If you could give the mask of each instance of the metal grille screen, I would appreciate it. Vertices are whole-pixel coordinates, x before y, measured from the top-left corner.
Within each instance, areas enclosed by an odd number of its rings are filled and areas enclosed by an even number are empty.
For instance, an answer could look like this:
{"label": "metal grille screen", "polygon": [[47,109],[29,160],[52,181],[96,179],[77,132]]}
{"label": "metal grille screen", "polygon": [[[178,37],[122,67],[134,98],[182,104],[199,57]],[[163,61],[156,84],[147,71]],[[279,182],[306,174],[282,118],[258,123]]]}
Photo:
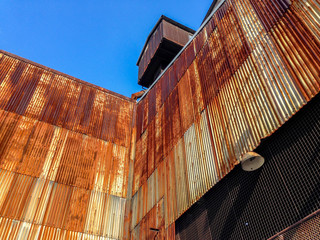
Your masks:
{"label": "metal grille screen", "polygon": [[244,172],[239,165],[207,193],[176,221],[176,239],[265,239],[272,236],[302,219],[320,208],[320,117],[320,95],[314,99],[276,132],[262,143],[256,151],[266,158],[265,166],[254,172]]}
{"label": "metal grille screen", "polygon": [[270,238],[269,240],[275,240],[294,239],[298,239],[311,240],[320,239],[320,230],[319,232],[320,224],[320,210],[318,210],[318,211],[312,214],[300,221],[298,223],[293,225],[281,232]]}

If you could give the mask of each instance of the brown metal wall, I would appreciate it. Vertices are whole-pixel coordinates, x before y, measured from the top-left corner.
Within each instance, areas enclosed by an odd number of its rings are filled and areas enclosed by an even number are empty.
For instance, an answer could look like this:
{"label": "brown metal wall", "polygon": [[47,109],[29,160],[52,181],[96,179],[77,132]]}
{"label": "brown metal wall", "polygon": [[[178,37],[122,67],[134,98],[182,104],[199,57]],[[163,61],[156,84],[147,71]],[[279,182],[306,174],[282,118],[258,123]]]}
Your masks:
{"label": "brown metal wall", "polygon": [[165,213],[165,228],[174,225],[174,221],[218,181],[234,168],[243,154],[256,148],[264,138],[270,135],[320,91],[320,23],[319,0],[298,0],[292,1],[272,0],[250,1],[226,0],[213,17],[186,48],[137,106],[136,123],[137,131],[136,154],[134,169],[131,230],[133,239],[137,231],[145,231],[143,236],[147,236],[149,229],[137,230],[145,220],[153,207],[163,198]]}
{"label": "brown metal wall", "polygon": [[100,238],[121,239],[123,234],[129,170],[129,153],[131,141],[132,122],[134,103],[127,98],[10,54],[5,52],[0,52],[0,214],[0,239],[31,239],[40,238],[65,239],[69,238],[84,239]]}
{"label": "brown metal wall", "polygon": [[154,32],[153,34],[150,38],[146,46],[143,54],[140,60],[139,64],[138,75],[138,79],[140,79],[148,66],[151,60],[158,48],[162,40],[163,36],[163,25],[164,21],[162,21]]}
{"label": "brown metal wall", "polygon": [[163,21],[163,37],[167,39],[174,42],[179,45],[184,46],[189,40],[190,33],[171,23],[166,21]]}
{"label": "brown metal wall", "polygon": [[188,42],[190,33],[180,28],[165,20],[162,20],[161,22],[148,41],[146,47],[139,63],[138,78],[139,79],[141,78],[148,66],[151,60],[158,49],[160,44],[163,40],[163,38],[165,38],[181,46],[183,46]]}

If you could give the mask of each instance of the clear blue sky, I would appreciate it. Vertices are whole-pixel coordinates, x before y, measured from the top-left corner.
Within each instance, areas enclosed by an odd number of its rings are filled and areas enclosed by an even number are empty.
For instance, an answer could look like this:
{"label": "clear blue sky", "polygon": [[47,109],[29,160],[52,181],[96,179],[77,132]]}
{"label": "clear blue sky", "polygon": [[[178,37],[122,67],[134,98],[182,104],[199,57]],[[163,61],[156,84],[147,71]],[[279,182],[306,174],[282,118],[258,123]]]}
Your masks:
{"label": "clear blue sky", "polygon": [[143,46],[148,35],[162,14],[193,29],[197,30],[213,0],[190,0],[132,1],[86,0],[0,0],[0,49],[4,50],[73,76],[121,94],[128,96],[142,89],[137,84],[137,68],[136,63]]}

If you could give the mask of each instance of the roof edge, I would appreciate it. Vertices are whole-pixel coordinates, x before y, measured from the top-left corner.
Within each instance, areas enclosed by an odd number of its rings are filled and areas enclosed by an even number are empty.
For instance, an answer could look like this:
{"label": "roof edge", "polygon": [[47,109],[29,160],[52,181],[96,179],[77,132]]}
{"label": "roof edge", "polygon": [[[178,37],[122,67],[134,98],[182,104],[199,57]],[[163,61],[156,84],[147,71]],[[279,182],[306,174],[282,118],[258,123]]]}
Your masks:
{"label": "roof edge", "polygon": [[64,73],[60,72],[56,70],[45,66],[27,59],[14,54],[0,49],[0,53],[4,53],[3,54],[20,60],[26,63],[31,64],[35,66],[51,72],[55,74],[60,75],[78,82],[81,84],[86,85],[86,86],[95,88],[101,91],[115,96],[131,102],[135,102],[130,98],[128,97],[112,91],[99,86],[82,80]]}
{"label": "roof edge", "polygon": [[150,86],[145,92],[142,97],[138,100],[138,102],[142,101],[142,100],[159,80],[173,64],[176,60],[188,46],[196,37],[199,33],[205,26],[210,20],[216,12],[222,5],[226,0],[220,0],[214,6],[212,11],[206,19],[201,25],[196,32],[192,37],[185,45],[176,56],[162,72]]}
{"label": "roof edge", "polygon": [[153,28],[149,34],[146,40],[142,50],[137,61],[136,65],[138,66],[139,64],[146,47],[148,42],[155,31],[161,22],[163,20],[164,20],[186,31],[190,33],[194,34],[196,31],[186,26],[175,21],[170,18],[163,15],[161,15],[161,16],[154,27]]}
{"label": "roof edge", "polygon": [[213,10],[215,6],[219,0],[213,0],[213,1],[208,10],[202,22],[203,23],[211,13]]}

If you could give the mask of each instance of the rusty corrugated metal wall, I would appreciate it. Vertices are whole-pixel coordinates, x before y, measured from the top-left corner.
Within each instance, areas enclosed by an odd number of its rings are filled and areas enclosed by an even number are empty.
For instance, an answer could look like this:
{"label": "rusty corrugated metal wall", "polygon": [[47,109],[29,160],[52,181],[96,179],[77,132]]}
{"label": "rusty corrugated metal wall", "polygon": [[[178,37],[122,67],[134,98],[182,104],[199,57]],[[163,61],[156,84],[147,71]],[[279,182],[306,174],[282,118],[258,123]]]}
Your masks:
{"label": "rusty corrugated metal wall", "polygon": [[34,239],[38,238],[65,239],[122,239],[128,183],[129,161],[134,103],[127,98],[26,60],[2,51],[0,55],[0,216],[0,239]]}
{"label": "rusty corrugated metal wall", "polygon": [[[0,238],[36,238],[118,239],[130,237],[134,239],[155,238],[175,239],[175,220],[234,167],[244,153],[256,148],[264,138],[270,135],[320,91],[320,33],[319,0],[259,0],[226,0],[162,76],[137,105],[124,97],[5,52],[0,53]],[[150,232],[150,228],[160,229],[160,232]],[[126,229],[130,224],[130,234]]]}
{"label": "rusty corrugated metal wall", "polygon": [[[137,105],[136,123],[137,133],[132,199],[131,239],[143,239],[150,235],[150,227],[161,229],[162,235],[171,234],[174,239],[174,224],[175,220],[234,167],[245,153],[255,149],[260,143],[262,139],[268,137],[320,91],[320,86],[320,0],[296,0],[292,1],[282,0],[226,0],[205,25]],[[163,203],[164,211],[155,216],[153,212]],[[155,219],[165,219],[155,224]]]}
{"label": "rusty corrugated metal wall", "polygon": [[145,48],[143,55],[140,60],[139,64],[138,75],[138,79],[140,79],[148,66],[150,62],[152,57],[155,53],[161,42],[163,35],[163,23],[162,21],[154,32]]}
{"label": "rusty corrugated metal wall", "polygon": [[[242,170],[241,166],[237,166],[226,176],[213,187],[175,221],[176,240],[221,239],[237,240],[256,239],[266,239],[278,233],[302,219],[320,209],[320,193],[319,189],[320,175],[320,93],[311,100],[274,133],[262,142],[255,150],[266,159],[264,165],[256,171],[248,172]],[[294,228],[283,236],[285,240],[294,239],[308,239],[307,236],[311,236],[320,230],[320,222],[313,221],[303,224],[303,228]],[[304,232],[306,238],[300,238]],[[294,229],[298,230],[296,236]],[[309,239],[320,239],[315,237]]]}
{"label": "rusty corrugated metal wall", "polygon": [[142,79],[141,78],[145,72],[149,65],[156,52],[157,52],[160,45],[164,38],[165,39],[170,40],[178,45],[182,46],[187,43],[189,39],[190,33],[176,26],[164,18],[147,41],[143,54],[139,62],[138,77],[138,79]]}

